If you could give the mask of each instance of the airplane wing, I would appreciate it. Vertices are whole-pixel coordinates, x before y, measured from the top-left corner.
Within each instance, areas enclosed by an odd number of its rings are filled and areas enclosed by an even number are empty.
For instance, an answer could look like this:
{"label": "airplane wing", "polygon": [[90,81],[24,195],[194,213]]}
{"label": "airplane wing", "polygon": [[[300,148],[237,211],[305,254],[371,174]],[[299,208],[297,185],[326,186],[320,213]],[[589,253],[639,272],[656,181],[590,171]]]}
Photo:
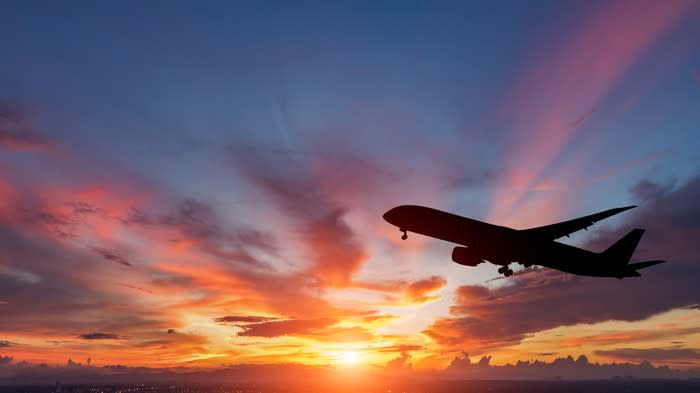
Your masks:
{"label": "airplane wing", "polygon": [[616,208],[589,215],[571,220],[549,225],[528,229],[521,231],[531,236],[544,239],[553,240],[569,235],[582,229],[586,229],[590,226],[599,221],[637,206],[625,206],[627,207]]}

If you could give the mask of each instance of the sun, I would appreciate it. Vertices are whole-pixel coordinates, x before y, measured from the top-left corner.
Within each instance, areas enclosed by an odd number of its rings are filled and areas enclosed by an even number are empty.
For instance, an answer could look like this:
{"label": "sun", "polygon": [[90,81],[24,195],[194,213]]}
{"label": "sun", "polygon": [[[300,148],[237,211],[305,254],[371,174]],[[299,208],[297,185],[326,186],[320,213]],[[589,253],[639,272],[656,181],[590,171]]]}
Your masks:
{"label": "sun", "polygon": [[353,365],[358,363],[359,359],[359,355],[357,351],[351,350],[347,350],[340,353],[338,359],[339,362],[348,365]]}

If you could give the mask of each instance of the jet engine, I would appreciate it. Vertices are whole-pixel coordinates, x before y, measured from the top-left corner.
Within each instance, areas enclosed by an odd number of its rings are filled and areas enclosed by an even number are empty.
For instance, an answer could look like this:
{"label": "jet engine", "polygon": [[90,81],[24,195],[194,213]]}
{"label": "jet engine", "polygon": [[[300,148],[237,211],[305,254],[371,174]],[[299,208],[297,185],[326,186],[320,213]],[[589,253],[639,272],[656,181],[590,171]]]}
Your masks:
{"label": "jet engine", "polygon": [[475,252],[475,250],[465,247],[454,247],[452,254],[452,260],[457,263],[462,265],[471,266],[476,266],[483,262],[483,258]]}

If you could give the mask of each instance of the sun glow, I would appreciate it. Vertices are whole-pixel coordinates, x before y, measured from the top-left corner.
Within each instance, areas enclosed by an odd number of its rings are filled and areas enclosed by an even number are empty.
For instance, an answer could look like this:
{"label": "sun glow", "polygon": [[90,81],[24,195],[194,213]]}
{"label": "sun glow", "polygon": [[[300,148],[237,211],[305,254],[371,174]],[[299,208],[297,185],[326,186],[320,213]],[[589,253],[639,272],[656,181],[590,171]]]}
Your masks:
{"label": "sun glow", "polygon": [[343,364],[349,365],[353,365],[358,363],[359,359],[359,355],[356,351],[352,350],[348,350],[340,353],[338,357],[338,361]]}

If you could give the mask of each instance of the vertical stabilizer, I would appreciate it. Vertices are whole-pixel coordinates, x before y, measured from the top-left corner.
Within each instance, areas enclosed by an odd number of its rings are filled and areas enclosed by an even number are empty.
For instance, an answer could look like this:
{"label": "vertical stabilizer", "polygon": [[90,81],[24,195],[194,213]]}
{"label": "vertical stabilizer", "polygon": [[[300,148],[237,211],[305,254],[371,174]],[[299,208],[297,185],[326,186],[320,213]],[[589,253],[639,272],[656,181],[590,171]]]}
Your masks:
{"label": "vertical stabilizer", "polygon": [[644,232],[644,229],[634,229],[607,249],[601,253],[607,260],[623,265],[628,263],[640,240]]}

